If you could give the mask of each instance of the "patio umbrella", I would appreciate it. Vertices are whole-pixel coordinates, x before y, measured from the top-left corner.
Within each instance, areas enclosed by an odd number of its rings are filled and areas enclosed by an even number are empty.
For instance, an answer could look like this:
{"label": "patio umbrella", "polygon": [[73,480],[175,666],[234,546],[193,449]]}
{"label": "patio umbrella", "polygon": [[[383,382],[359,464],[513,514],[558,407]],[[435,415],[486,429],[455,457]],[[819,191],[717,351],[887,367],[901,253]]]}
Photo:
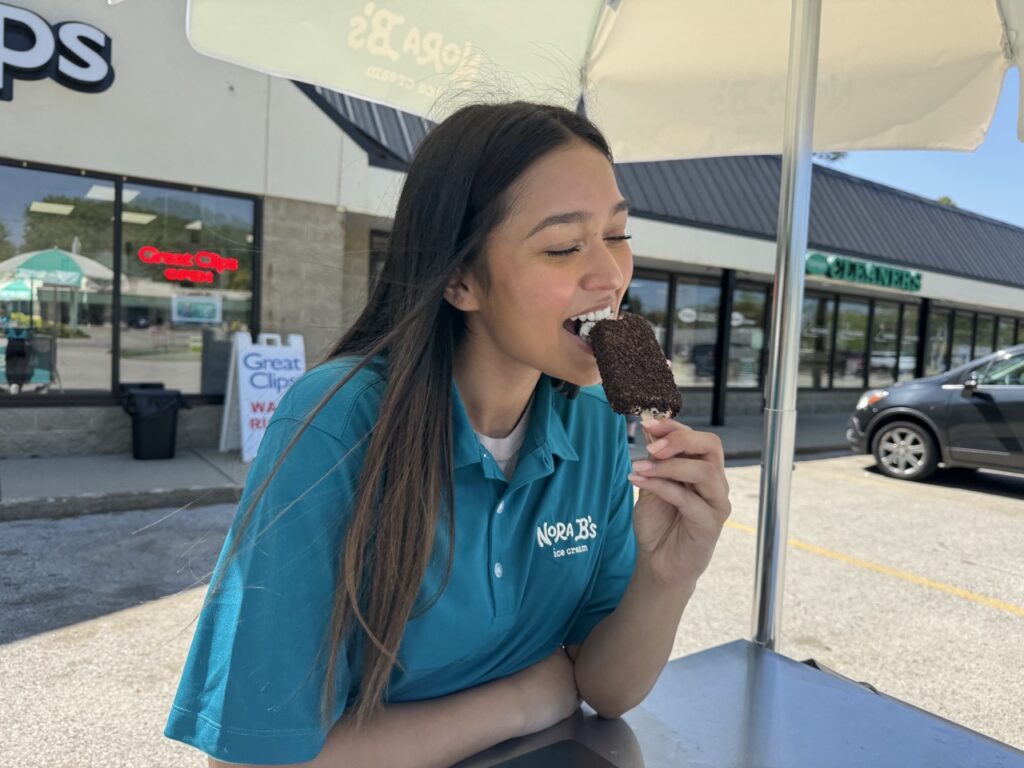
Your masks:
{"label": "patio umbrella", "polygon": [[[0,262],[0,275],[13,275],[21,279],[27,279],[31,288],[28,297],[29,302],[34,302],[34,290],[37,283],[42,285],[71,287],[75,291],[72,295],[72,325],[77,325],[77,291],[82,289],[84,280],[113,281],[113,270],[94,260],[77,253],[55,248],[22,253]],[[34,307],[30,304],[29,317],[33,315]]]}
{"label": "patio umbrella", "polygon": [[32,294],[30,287],[23,280],[9,280],[5,281],[0,281],[0,301],[27,301],[31,300]]}
{"label": "patio umbrella", "polygon": [[[796,411],[799,329],[810,196],[811,151],[892,148],[974,149],[984,140],[1007,69],[1024,64],[1024,0],[829,0],[822,16],[822,0],[487,0],[357,2],[350,0],[189,0],[186,26],[190,42],[198,52],[267,73],[322,86],[438,120],[468,101],[526,99],[583,107],[606,134],[618,161],[645,161],[704,156],[781,153],[783,159],[759,523],[753,640],[773,648],[778,635]],[[1024,140],[1024,92],[1017,134]]]}
{"label": "patio umbrella", "polygon": [[8,274],[39,281],[45,285],[68,286],[80,288],[84,278],[109,281],[113,280],[113,270],[90,258],[58,248],[47,249],[19,254],[0,262],[0,275]]}

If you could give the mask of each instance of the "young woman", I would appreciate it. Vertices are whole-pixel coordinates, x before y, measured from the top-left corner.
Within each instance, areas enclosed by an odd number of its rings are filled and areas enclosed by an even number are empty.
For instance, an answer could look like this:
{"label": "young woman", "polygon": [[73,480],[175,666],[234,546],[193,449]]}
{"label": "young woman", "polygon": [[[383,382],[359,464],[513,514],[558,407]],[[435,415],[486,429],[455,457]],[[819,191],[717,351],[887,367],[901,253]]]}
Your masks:
{"label": "young woman", "polygon": [[[624,419],[609,410],[590,347],[573,332],[572,317],[606,309],[616,314],[633,272],[625,202],[618,190],[606,141],[587,119],[560,108],[524,103],[464,107],[432,131],[419,147],[402,190],[383,272],[365,310],[331,355],[288,389],[263,440],[208,592],[165,734],[204,750],[212,763],[291,764],[309,761],[316,766],[445,766],[508,738],[543,729],[572,714],[582,698],[604,717],[617,717],[644,699],[667,660],[683,609],[706,568],[730,508],[719,440],[672,421],[647,424],[650,459],[630,465]],[[632,483],[641,489],[635,510]]]}

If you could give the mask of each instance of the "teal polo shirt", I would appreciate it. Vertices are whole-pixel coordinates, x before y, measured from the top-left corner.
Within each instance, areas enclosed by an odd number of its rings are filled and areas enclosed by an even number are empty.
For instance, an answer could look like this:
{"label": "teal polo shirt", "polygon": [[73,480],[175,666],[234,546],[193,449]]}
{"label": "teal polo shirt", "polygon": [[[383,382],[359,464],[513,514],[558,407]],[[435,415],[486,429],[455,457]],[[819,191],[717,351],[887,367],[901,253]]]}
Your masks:
{"label": "teal polo shirt", "polygon": [[[632,525],[633,496],[624,418],[611,411],[600,386],[582,389],[574,401],[556,393],[547,375],[537,385],[528,428],[513,476],[509,480],[477,439],[453,380],[455,550],[452,576],[436,604],[407,624],[387,697],[389,703],[434,699],[511,675],[547,657],[560,645],[582,643],[594,626],[616,607],[633,572],[636,548]],[[295,382],[282,398],[252,465],[236,518],[228,533],[213,578],[225,570],[223,588],[202,610],[164,734],[223,761],[266,764],[308,761],[319,753],[327,737],[319,722],[319,699],[326,663],[318,654],[330,614],[345,530],[365,453],[385,386],[386,362],[377,358],[333,396],[289,454],[256,507],[235,559],[225,564],[225,553],[236,535],[241,514],[314,405],[355,365],[352,357],[321,364]],[[361,642],[353,641],[338,656],[334,721],[355,698],[361,675]],[[439,525],[434,557],[418,596],[421,606],[438,592],[446,560],[447,535]]]}

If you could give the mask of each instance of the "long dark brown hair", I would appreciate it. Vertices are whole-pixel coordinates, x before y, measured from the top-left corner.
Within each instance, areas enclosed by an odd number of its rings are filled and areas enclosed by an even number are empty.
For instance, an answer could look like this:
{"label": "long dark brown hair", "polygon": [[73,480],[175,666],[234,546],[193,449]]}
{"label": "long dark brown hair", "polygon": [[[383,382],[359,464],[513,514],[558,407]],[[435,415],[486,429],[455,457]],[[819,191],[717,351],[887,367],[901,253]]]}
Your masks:
{"label": "long dark brown hair", "polygon": [[[322,727],[330,728],[336,694],[334,681],[338,654],[347,641],[361,631],[362,671],[357,699],[349,716],[361,725],[382,707],[401,641],[432,555],[438,523],[443,523],[448,536],[446,565],[439,592],[416,610],[418,616],[438,598],[450,575],[454,556],[452,381],[454,352],[467,330],[463,314],[444,299],[445,288],[456,274],[474,269],[486,291],[490,285],[482,250],[489,235],[507,216],[513,184],[540,156],[578,140],[586,141],[612,160],[610,149],[598,129],[587,118],[557,106],[517,102],[463,107],[432,130],[417,149],[401,193],[383,268],[365,309],[326,358],[352,356],[360,360],[320,401],[252,496],[227,556],[232,557],[256,506],[286,456],[330,398],[376,355],[387,358],[387,379],[376,424],[371,434],[340,558],[332,612],[322,649],[329,649],[321,702]],[[574,397],[578,386],[558,381],[555,386],[566,396]]]}

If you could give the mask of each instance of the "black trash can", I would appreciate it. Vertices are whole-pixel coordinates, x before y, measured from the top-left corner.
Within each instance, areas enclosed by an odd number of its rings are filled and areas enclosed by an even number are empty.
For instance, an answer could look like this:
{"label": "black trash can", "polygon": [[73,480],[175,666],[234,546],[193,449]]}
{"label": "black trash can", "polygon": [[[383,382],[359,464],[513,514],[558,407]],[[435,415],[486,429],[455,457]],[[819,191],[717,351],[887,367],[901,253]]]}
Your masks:
{"label": "black trash can", "polygon": [[182,396],[180,391],[151,387],[137,387],[124,389],[123,409],[132,416],[132,437],[133,457],[138,460],[161,459],[172,459],[175,454],[177,419],[179,408],[191,408],[190,404]]}

